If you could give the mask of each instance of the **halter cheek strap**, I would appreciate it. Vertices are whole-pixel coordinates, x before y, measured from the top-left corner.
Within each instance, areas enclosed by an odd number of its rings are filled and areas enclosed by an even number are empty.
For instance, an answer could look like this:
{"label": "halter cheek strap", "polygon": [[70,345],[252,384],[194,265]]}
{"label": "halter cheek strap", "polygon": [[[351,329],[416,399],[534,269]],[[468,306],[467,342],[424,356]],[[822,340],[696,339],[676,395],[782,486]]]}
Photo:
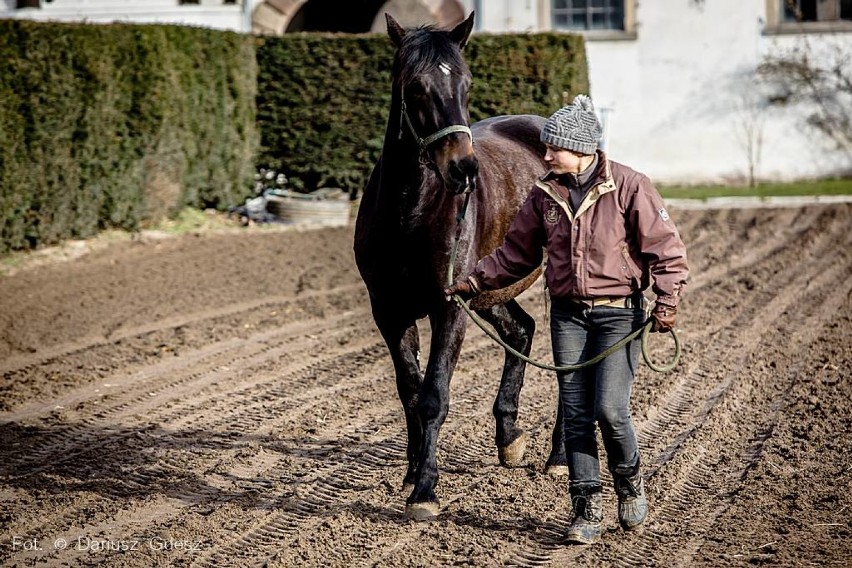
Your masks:
{"label": "halter cheek strap", "polygon": [[404,92],[401,88],[401,112],[400,139],[402,136],[402,122],[405,122],[420,147],[421,153],[430,145],[436,141],[453,133],[460,132],[466,133],[473,142],[472,133],[469,127],[465,125],[452,125],[444,128],[424,138],[419,137],[408,115],[404,96]]}

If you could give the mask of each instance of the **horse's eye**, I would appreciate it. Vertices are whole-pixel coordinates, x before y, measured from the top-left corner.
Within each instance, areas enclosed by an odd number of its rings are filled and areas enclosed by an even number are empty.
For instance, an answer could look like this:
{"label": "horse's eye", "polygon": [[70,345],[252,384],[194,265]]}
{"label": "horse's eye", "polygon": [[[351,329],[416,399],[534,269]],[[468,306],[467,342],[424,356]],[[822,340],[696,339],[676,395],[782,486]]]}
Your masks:
{"label": "horse's eye", "polygon": [[421,82],[417,81],[411,84],[407,89],[410,94],[414,97],[422,98],[426,96],[427,91],[424,85]]}

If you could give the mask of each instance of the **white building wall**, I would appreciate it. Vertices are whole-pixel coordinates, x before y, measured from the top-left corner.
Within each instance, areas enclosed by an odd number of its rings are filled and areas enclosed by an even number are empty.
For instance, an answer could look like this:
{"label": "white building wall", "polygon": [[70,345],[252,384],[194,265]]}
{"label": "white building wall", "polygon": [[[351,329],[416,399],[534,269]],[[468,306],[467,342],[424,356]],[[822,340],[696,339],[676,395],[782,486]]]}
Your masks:
{"label": "white building wall", "polygon": [[250,21],[248,25],[241,4],[224,5],[220,0],[202,0],[200,5],[180,5],[177,0],[55,0],[48,2],[42,0],[40,8],[16,9],[16,0],[1,0],[0,5],[0,17],[29,19],[39,21],[55,21],[101,23],[123,22],[173,24],[200,26],[224,30],[245,31],[250,29]]}
{"label": "white building wall", "polygon": [[592,95],[598,106],[611,108],[609,149],[612,156],[650,174],[658,181],[725,181],[746,177],[748,169],[748,157],[741,134],[742,120],[740,107],[752,91],[753,77],[759,58],[759,2],[713,0],[700,7],[691,2],[671,2],[641,3],[636,17],[637,39],[620,41],[588,41],[587,47]]}
{"label": "white building wall", "polygon": [[[718,183],[747,180],[750,159],[746,146],[745,124],[753,123],[752,137],[762,136],[762,150],[755,167],[758,180],[787,180],[849,174],[850,156],[829,146],[824,137],[805,127],[802,108],[761,108],[754,73],[764,55],[806,40],[816,51],[824,42],[839,42],[852,54],[852,33],[792,35],[764,35],[766,1],[762,0],[710,0],[702,2],[662,0],[636,3],[636,39],[588,40],[586,45],[592,96],[598,108],[607,110],[607,149],[611,157],[637,168],[661,183]],[[503,0],[479,0],[479,8],[486,14],[481,31],[529,31],[526,26],[509,27],[519,9],[529,6],[534,21],[549,21],[549,0],[519,0],[510,11]]]}
{"label": "white building wall", "polygon": [[[755,71],[763,56],[778,46],[803,40],[800,36],[763,36],[764,1],[715,0],[698,5],[687,2],[642,3],[637,13],[637,39],[633,41],[588,41],[587,47],[592,95],[597,105],[611,108],[609,149],[613,158],[633,165],[661,182],[726,182],[747,179],[750,160],[747,146],[748,138],[763,141],[756,169],[758,179],[785,180],[842,173],[849,164],[847,155],[828,148],[823,139],[804,126],[802,114],[794,109],[774,109],[763,106]],[[823,41],[813,33],[807,39],[812,42]]]}
{"label": "white building wall", "polygon": [[539,30],[538,5],[541,0],[480,0],[461,2],[467,14],[475,10],[477,23],[476,31],[492,31],[496,32],[511,31],[534,32]]}

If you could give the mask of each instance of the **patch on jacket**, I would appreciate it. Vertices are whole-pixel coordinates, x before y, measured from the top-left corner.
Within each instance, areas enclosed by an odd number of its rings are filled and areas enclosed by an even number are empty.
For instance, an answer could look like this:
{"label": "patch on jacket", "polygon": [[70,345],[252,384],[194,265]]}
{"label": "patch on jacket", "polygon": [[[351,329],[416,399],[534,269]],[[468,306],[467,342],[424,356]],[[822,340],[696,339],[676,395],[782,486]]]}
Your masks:
{"label": "patch on jacket", "polygon": [[658,211],[661,218],[664,222],[669,220],[670,218],[669,214],[665,208],[660,208]]}
{"label": "patch on jacket", "polygon": [[545,212],[544,217],[545,221],[551,224],[557,223],[559,219],[559,206],[553,201],[547,200],[546,203],[547,208]]}

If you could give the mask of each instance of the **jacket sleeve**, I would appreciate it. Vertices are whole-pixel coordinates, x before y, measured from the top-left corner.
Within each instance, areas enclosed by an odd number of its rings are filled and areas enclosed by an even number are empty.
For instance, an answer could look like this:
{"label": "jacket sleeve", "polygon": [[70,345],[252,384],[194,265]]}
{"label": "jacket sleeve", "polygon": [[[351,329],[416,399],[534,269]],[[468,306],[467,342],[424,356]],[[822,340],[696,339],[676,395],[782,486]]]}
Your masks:
{"label": "jacket sleeve", "polygon": [[685,246],[673,221],[669,215],[662,198],[646,176],[639,175],[638,188],[634,195],[630,217],[633,230],[636,237],[640,255],[647,264],[652,280],[652,288],[657,296],[657,302],[676,308],[687,282],[689,273]]}
{"label": "jacket sleeve", "polygon": [[543,260],[544,232],[539,202],[535,197],[537,189],[533,189],[514,219],[501,245],[494,252],[480,260],[471,275],[482,290],[492,290],[506,287],[524,278],[540,266]]}

